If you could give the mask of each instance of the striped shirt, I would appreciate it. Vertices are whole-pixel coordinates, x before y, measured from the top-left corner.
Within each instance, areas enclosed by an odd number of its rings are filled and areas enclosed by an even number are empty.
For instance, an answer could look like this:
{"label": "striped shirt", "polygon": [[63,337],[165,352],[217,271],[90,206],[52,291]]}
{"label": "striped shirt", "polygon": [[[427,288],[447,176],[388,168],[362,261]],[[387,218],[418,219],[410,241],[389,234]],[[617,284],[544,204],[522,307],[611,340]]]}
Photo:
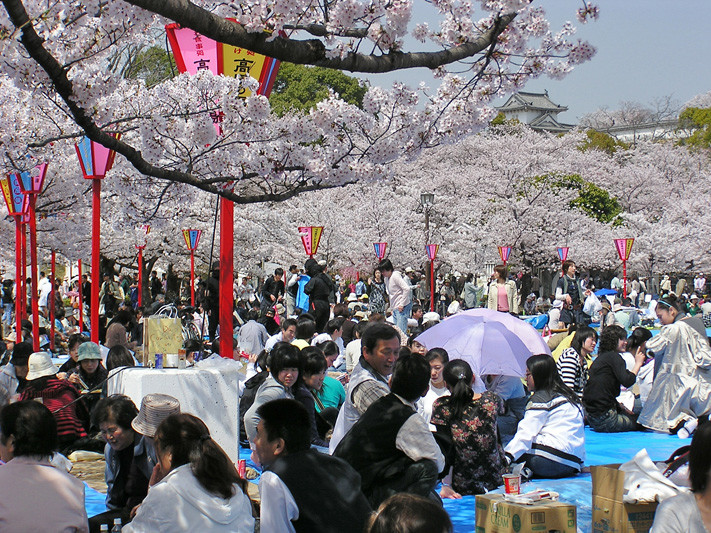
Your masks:
{"label": "striped shirt", "polygon": [[557,362],[557,369],[563,382],[578,395],[578,397],[582,400],[583,391],[588,380],[588,368],[586,364],[582,364],[580,360],[580,356],[574,348],[570,347],[563,351]]}

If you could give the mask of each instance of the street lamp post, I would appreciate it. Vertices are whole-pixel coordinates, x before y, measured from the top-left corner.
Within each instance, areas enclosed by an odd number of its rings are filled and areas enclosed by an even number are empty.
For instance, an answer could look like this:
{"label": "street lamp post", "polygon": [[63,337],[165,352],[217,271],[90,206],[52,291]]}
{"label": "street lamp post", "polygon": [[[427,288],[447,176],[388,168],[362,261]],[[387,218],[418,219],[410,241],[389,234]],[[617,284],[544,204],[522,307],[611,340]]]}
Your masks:
{"label": "street lamp post", "polygon": [[[420,201],[425,217],[425,247],[429,245],[430,238],[429,231],[429,222],[430,210],[434,203],[434,193],[421,193]],[[429,277],[430,293],[430,311],[434,311],[434,294],[435,290],[434,283],[434,264],[433,266],[434,257],[429,257],[430,261]]]}

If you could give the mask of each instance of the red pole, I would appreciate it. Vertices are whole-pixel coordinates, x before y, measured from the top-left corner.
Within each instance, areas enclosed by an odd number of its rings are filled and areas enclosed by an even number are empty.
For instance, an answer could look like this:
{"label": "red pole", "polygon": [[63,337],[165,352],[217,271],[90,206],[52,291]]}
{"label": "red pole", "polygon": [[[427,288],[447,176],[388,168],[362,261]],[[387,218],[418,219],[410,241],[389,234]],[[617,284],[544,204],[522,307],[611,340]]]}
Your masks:
{"label": "red pole", "polygon": [[51,251],[51,288],[50,297],[51,301],[50,308],[50,351],[54,353],[55,345],[55,301],[56,297],[55,292],[55,278],[56,280],[55,267],[56,256],[54,250]]}
{"label": "red pole", "polygon": [[627,270],[626,265],[627,261],[623,261],[623,298],[627,298]]}
{"label": "red pole", "polygon": [[139,308],[142,307],[142,290],[143,284],[142,286],[143,274],[142,276],[143,268],[143,255],[142,253],[143,247],[138,247],[138,282],[137,303]]}
{"label": "red pole", "polygon": [[234,203],[221,197],[220,220],[220,251],[219,292],[220,304],[219,302],[220,356],[227,358],[233,358],[233,324],[232,320],[233,304],[233,281],[234,215]]}
{"label": "red pole", "polygon": [[93,193],[92,202],[92,257],[91,276],[92,280],[91,291],[90,337],[92,342],[99,343],[99,291],[101,282],[100,263],[100,203],[101,179],[94,178],[92,181],[92,189]]}
{"label": "red pole", "polygon": [[190,280],[191,286],[191,307],[195,307],[195,290],[194,267],[194,250],[191,249],[191,276]]}
{"label": "red pole", "polygon": [[17,303],[22,301],[22,294],[21,290],[22,286],[21,279],[22,281],[22,225],[21,216],[15,216],[15,228],[16,232],[15,253],[16,284],[15,289],[16,297],[15,302],[16,324],[16,333],[17,343],[22,342],[22,328],[21,324],[22,318],[22,306]]}
{"label": "red pole", "polygon": [[35,204],[35,195],[31,195],[29,204],[30,214],[30,253],[31,275],[31,302],[33,321],[32,333],[33,339],[33,351],[38,352],[40,347],[39,342],[39,315],[37,289],[38,284],[37,275],[37,250],[36,227]]}
{"label": "red pole", "polygon": [[22,268],[22,276],[20,281],[21,301],[20,311],[21,319],[24,320],[27,315],[27,289],[26,285],[27,273],[27,259],[26,255],[27,241],[27,224],[23,223],[21,232],[22,250],[21,256]]}
{"label": "red pole", "polygon": [[433,260],[430,260],[430,286],[431,284],[430,312],[434,311],[435,293],[435,287],[434,268],[434,264]]}
{"label": "red pole", "polygon": [[82,274],[82,261],[80,258],[78,261],[78,280],[79,302],[79,312],[80,310],[79,319],[79,332],[80,334],[84,331],[83,324],[83,304],[84,306],[83,297]]}

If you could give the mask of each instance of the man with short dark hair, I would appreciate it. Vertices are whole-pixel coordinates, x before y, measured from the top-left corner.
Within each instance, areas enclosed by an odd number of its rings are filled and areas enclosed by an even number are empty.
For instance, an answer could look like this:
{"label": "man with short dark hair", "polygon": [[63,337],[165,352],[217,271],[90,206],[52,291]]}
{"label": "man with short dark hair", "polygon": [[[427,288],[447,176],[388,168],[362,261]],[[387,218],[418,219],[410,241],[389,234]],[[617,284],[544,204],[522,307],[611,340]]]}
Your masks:
{"label": "man with short dark hair", "polygon": [[297,323],[296,319],[288,318],[281,321],[281,331],[268,339],[264,347],[267,352],[271,351],[275,344],[279,342],[285,342],[290,343],[295,339]]}
{"label": "man with short dark hair", "polygon": [[261,294],[262,298],[261,303],[261,313],[263,317],[266,313],[266,310],[273,307],[283,299],[285,288],[284,283],[282,279],[284,272],[282,268],[277,268],[272,276],[268,277],[263,284]]}
{"label": "man with short dark hair", "polygon": [[264,469],[259,484],[261,500],[260,518],[262,531],[286,533],[297,532],[322,533],[361,533],[364,529],[371,510],[366,499],[360,490],[360,476],[343,460],[310,449],[311,434],[309,417],[306,410],[299,402],[289,399],[278,399],[264,404],[257,409],[259,420],[254,444],[256,456]]}
{"label": "man with short dark hair", "polygon": [[374,508],[395,493],[406,492],[426,497],[431,495],[438,480],[438,473],[444,469],[445,460],[426,422],[416,411],[415,402],[425,395],[429,387],[430,371],[429,363],[419,355],[404,355],[396,362],[391,381],[391,393],[375,401],[352,427],[335,449],[334,455],[347,461],[361,476],[361,488]]}
{"label": "man with short dark hair", "polygon": [[383,322],[368,325],[362,334],[361,345],[362,354],[350,377],[345,401],[340,410],[330,443],[330,451],[333,452],[340,441],[358,419],[374,401],[390,392],[388,384],[388,377],[391,373],[399,354],[401,340],[397,331],[391,326]]}

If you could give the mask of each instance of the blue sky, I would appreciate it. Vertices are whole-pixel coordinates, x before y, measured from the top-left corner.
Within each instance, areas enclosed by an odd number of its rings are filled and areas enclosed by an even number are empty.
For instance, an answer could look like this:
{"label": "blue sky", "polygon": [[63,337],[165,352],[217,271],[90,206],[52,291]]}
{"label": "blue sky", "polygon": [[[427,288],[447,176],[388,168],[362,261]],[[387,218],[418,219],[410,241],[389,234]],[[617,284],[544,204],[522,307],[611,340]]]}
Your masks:
{"label": "blue sky", "polygon": [[[546,9],[552,28],[556,31],[566,19],[576,22],[579,38],[587,40],[597,48],[597,55],[589,62],[582,65],[562,80],[543,78],[531,81],[525,90],[540,91],[547,89],[552,100],[558,104],[567,106],[569,111],[560,115],[559,120],[576,124],[581,116],[602,107],[617,109],[621,101],[634,101],[647,105],[654,99],[671,95],[682,104],[695,95],[711,91],[711,0],[600,0],[594,3],[600,7],[600,19],[586,25],[577,24],[574,11],[583,4],[577,0],[543,0],[535,2]],[[425,68],[393,74],[368,76],[373,84],[388,85],[395,79],[416,86],[422,79],[431,86],[437,84]],[[419,6],[415,11],[418,22],[427,16],[427,9]]]}

